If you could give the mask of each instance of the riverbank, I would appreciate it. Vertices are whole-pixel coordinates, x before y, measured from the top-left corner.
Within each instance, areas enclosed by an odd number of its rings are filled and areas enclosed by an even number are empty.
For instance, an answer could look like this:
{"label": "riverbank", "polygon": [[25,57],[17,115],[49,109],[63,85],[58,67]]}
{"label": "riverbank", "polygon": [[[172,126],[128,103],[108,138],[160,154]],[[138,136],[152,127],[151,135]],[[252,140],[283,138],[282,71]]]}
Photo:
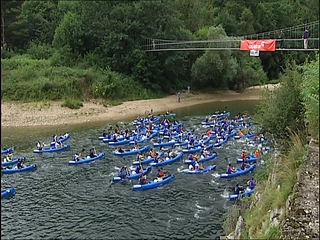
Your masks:
{"label": "riverbank", "polygon": [[173,111],[180,108],[194,105],[212,102],[223,102],[241,100],[258,100],[262,98],[261,90],[266,89],[272,90],[279,85],[276,84],[252,87],[247,89],[242,93],[237,93],[233,91],[223,91],[213,94],[198,93],[200,94],[186,93],[182,94],[181,102],[177,102],[177,96],[173,95],[164,98],[133,101],[129,101],[117,106],[113,106],[105,107],[96,100],[85,102],[83,107],[79,109],[70,109],[65,107],[61,107],[61,102],[44,102],[32,103],[4,102],[1,105],[1,115],[2,127],[23,127],[46,126],[52,126],[77,124],[87,122],[110,121],[115,121],[124,119],[133,118],[139,115],[143,116],[152,110],[155,115],[168,111]]}

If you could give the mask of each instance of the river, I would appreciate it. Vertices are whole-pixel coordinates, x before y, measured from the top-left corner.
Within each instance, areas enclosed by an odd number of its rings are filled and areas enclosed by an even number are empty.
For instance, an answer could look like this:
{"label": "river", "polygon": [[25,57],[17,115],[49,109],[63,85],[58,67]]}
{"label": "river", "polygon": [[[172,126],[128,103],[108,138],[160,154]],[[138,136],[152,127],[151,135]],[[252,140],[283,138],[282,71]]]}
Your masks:
{"label": "river", "polygon": [[[131,187],[137,180],[121,183],[112,183],[111,180],[121,166],[130,164],[135,156],[117,157],[112,154],[113,148],[97,139],[103,130],[115,125],[115,123],[92,123],[72,126],[63,126],[59,130],[45,127],[37,128],[2,128],[2,147],[15,146],[15,156],[27,156],[27,163],[36,163],[39,168],[35,171],[2,176],[1,181],[2,188],[16,187],[16,193],[14,197],[1,200],[1,233],[2,239],[162,239],[215,239],[224,234],[222,226],[227,210],[233,203],[226,199],[228,192],[237,182],[244,184],[254,173],[231,179],[219,179],[219,173],[225,172],[228,161],[235,163],[244,148],[250,152],[255,151],[254,147],[247,145],[245,141],[238,141],[231,139],[221,148],[213,149],[219,154],[217,158],[203,165],[217,164],[217,169],[208,173],[199,175],[190,175],[178,172],[183,168],[188,167],[181,161],[164,167],[167,172],[175,173],[176,178],[173,182],[158,188],[145,191],[132,191]],[[177,110],[177,119],[185,122],[185,128],[194,129],[197,135],[203,134],[206,128],[199,125],[205,116],[219,110],[227,109],[232,115],[245,111],[253,114],[258,101],[238,101],[236,102],[222,102],[198,105]],[[72,135],[68,143],[72,145],[71,150],[58,153],[36,154],[32,153],[37,140],[49,142],[56,131],[61,132],[69,131]],[[92,163],[75,166],[70,166],[66,163],[71,160],[75,151],[87,150],[94,145],[98,151],[107,153],[105,158]],[[148,175],[150,179],[156,175],[156,168]],[[116,124],[123,126],[128,126],[129,122],[125,121]]]}

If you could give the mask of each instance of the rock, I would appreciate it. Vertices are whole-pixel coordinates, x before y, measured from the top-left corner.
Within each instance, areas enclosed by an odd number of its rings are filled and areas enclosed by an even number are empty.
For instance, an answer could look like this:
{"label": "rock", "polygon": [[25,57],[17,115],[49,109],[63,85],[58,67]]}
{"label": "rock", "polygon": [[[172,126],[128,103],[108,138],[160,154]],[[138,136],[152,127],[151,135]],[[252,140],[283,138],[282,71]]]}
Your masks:
{"label": "rock", "polygon": [[244,221],[242,216],[239,216],[236,226],[234,233],[235,240],[236,239],[240,239],[242,233],[242,229],[244,229]]}

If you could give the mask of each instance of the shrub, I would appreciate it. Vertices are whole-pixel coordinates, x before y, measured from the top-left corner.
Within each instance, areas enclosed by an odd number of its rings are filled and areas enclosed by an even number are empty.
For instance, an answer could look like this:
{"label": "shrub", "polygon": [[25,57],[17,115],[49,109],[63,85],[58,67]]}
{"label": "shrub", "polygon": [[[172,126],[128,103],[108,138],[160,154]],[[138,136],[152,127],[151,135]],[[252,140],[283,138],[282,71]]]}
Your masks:
{"label": "shrub", "polygon": [[61,106],[63,107],[67,107],[71,109],[81,109],[79,108],[83,107],[83,103],[79,100],[70,98],[66,98],[62,103]]}

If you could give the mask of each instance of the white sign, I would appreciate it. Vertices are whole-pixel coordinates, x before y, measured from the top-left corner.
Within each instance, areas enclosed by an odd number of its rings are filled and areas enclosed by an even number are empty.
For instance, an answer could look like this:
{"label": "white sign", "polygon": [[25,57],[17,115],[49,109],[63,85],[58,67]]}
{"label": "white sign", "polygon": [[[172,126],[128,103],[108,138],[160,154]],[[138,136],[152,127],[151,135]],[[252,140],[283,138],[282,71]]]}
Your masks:
{"label": "white sign", "polygon": [[259,50],[250,50],[250,56],[257,56],[255,57],[259,56]]}

